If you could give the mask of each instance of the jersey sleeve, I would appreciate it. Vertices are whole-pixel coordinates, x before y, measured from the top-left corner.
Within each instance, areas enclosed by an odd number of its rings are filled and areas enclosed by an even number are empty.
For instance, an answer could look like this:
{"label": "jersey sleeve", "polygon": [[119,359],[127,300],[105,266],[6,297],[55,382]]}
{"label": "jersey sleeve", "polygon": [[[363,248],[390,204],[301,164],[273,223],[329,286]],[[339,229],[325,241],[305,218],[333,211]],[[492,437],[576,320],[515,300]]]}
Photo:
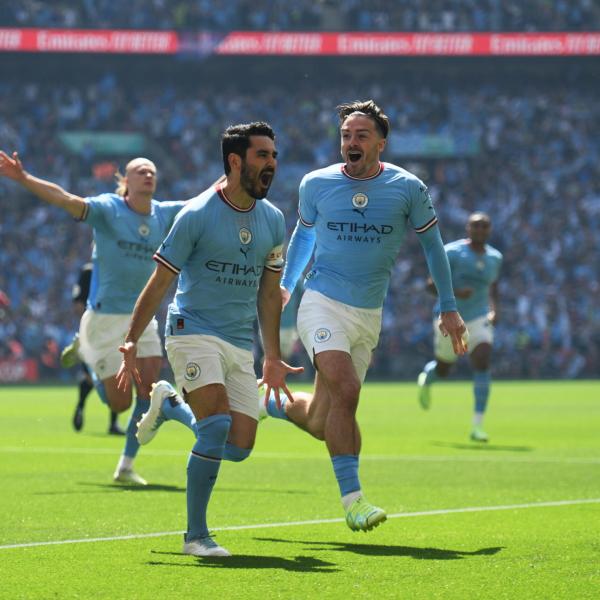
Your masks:
{"label": "jersey sleeve", "polygon": [[175,219],[178,214],[186,205],[188,201],[164,201],[160,203],[161,211],[164,216],[167,225],[167,229],[170,229]]}
{"label": "jersey sleeve", "polygon": [[502,254],[498,252],[497,260],[496,263],[496,267],[493,281],[497,281],[499,277],[503,262],[503,256]]}
{"label": "jersey sleeve", "polygon": [[97,229],[101,229],[111,223],[116,214],[114,206],[110,196],[104,194],[99,196],[85,198],[85,207],[82,215],[79,220],[88,224]]}
{"label": "jersey sleeve", "polygon": [[456,249],[453,245],[449,244],[448,244],[444,247],[451,269],[454,269],[456,265],[456,259],[457,253]]}
{"label": "jersey sleeve", "polygon": [[285,220],[283,214],[279,211],[276,212],[277,218],[274,240],[274,245],[267,257],[264,265],[266,269],[276,272],[282,272],[284,262],[283,257],[283,248],[285,236]]}
{"label": "jersey sleeve", "polygon": [[299,187],[299,196],[298,213],[300,222],[307,227],[311,227],[314,226],[317,214],[314,196],[312,193],[312,188],[311,181],[305,176],[302,180]]}
{"label": "jersey sleeve", "polygon": [[410,200],[411,198],[409,213],[408,217],[416,233],[421,234],[425,232],[437,224],[438,220],[433,205],[432,200],[427,188],[424,183],[417,179],[410,182]]}
{"label": "jersey sleeve", "polygon": [[202,234],[202,219],[197,218],[197,211],[183,211],[178,214],[168,234],[153,257],[155,261],[168,269],[175,274],[179,275],[183,266],[193,251],[198,241]]}

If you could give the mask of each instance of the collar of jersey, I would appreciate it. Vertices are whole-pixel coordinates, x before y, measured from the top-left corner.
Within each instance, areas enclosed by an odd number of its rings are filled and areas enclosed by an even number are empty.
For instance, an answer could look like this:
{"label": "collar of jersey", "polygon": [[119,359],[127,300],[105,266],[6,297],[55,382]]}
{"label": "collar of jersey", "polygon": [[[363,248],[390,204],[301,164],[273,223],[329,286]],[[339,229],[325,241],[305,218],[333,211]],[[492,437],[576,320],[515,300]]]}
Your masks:
{"label": "collar of jersey", "polygon": [[354,177],[349,174],[346,170],[345,164],[344,163],[341,167],[341,172],[347,177],[353,180],[357,180],[362,181],[373,179],[377,177],[383,172],[384,168],[384,165],[381,161],[379,164],[379,171],[373,175],[368,177],[362,178]]}
{"label": "collar of jersey", "polygon": [[123,200],[126,206],[130,211],[139,216],[144,217],[148,217],[154,214],[154,204],[151,200],[151,210],[149,214],[139,212],[134,209],[129,202],[128,197],[126,194],[123,198]]}
{"label": "collar of jersey", "polygon": [[229,206],[233,209],[238,212],[248,212],[252,210],[256,204],[256,199],[253,199],[253,203],[249,207],[244,209],[239,207],[235,205],[229,200],[225,194],[224,190],[222,188],[222,184],[215,185],[215,189],[220,198]]}

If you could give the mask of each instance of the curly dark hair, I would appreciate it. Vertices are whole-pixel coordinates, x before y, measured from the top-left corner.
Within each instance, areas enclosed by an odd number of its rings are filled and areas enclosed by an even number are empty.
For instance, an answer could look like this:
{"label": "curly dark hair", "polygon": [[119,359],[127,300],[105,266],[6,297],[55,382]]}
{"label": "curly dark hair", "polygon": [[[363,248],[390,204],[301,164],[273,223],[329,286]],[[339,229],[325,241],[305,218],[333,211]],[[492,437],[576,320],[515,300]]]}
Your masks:
{"label": "curly dark hair", "polygon": [[221,140],[222,154],[225,174],[228,175],[231,169],[229,165],[228,158],[229,154],[234,153],[245,159],[246,152],[250,145],[250,136],[266,136],[274,140],[275,136],[273,129],[268,123],[259,121],[245,124],[240,124],[229,126],[223,134]]}

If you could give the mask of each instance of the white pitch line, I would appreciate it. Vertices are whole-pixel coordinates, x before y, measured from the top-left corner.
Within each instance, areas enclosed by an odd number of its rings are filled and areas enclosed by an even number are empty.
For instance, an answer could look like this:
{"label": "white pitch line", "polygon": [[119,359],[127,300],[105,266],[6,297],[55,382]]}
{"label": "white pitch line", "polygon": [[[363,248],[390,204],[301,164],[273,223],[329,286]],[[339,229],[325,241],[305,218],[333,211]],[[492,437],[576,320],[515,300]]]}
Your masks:
{"label": "white pitch line", "polygon": [[[566,500],[491,506],[469,507],[389,514],[387,518],[406,518],[452,514],[495,511],[512,510],[532,508],[557,507],[600,503],[600,497],[599,498],[585,499]],[[169,532],[161,532],[105,537],[23,543],[0,545],[0,550],[57,545],[130,540],[177,535],[182,535],[184,531],[171,531]],[[234,531],[312,525],[317,525],[344,522],[345,518],[331,518],[300,521],[255,524],[235,526],[225,526],[212,529],[212,531]]]}
{"label": "white pitch line", "polygon": [[[368,461],[438,462],[495,462],[504,463],[508,462],[519,463],[547,463],[600,464],[600,458],[596,457],[511,456],[503,455],[483,455],[484,450],[479,452],[483,453],[477,456],[469,455],[417,455],[403,454],[393,455],[361,454],[361,460]],[[5,446],[0,448],[0,453],[71,454],[94,455],[114,455],[118,450],[110,448],[44,447],[31,447]],[[255,451],[251,456],[256,459],[315,460],[323,460],[330,461],[330,457],[325,453],[317,455],[310,455],[299,453],[274,453]],[[188,450],[154,450],[144,448],[143,454],[149,456],[167,457],[174,456],[180,457],[187,456]]]}

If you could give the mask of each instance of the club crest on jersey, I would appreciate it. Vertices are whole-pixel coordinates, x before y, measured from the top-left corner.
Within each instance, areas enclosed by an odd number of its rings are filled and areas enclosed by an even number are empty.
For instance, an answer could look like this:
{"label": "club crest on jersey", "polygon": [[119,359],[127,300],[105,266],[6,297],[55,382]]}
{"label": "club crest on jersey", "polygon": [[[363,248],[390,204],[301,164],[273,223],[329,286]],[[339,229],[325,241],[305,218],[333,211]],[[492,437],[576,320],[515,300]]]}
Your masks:
{"label": "club crest on jersey", "polygon": [[138,228],[138,232],[142,237],[146,238],[149,236],[150,232],[150,228],[146,223],[142,223]]}
{"label": "club crest on jersey", "polygon": [[239,238],[242,244],[246,245],[250,243],[252,239],[252,233],[246,228],[244,227],[239,230]]}
{"label": "club crest on jersey", "polygon": [[184,376],[186,380],[191,381],[196,380],[200,375],[201,370],[199,364],[192,362],[188,362],[185,369],[185,374]]}
{"label": "club crest on jersey", "polygon": [[359,209],[363,209],[367,207],[369,200],[367,195],[363,193],[355,193],[352,198],[352,204],[355,208]]}
{"label": "club crest on jersey", "polygon": [[320,343],[324,342],[330,339],[331,335],[331,332],[326,328],[321,328],[317,329],[314,336],[315,342]]}

